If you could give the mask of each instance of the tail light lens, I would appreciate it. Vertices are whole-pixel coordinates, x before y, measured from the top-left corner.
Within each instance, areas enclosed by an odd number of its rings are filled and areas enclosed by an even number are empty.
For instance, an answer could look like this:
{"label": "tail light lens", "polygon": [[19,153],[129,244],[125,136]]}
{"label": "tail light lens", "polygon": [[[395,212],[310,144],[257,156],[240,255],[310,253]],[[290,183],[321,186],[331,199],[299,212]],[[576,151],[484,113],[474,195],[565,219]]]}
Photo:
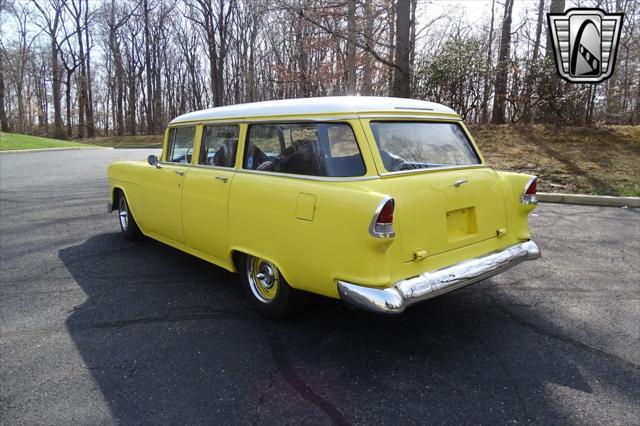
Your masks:
{"label": "tail light lens", "polygon": [[524,191],[521,197],[521,203],[524,205],[537,205],[537,196],[536,198],[537,191],[537,187],[538,177],[532,177],[525,186]]}
{"label": "tail light lens", "polygon": [[378,238],[390,238],[395,236],[395,233],[393,229],[393,223],[395,203],[393,199],[389,197],[385,197],[380,203],[374,214],[369,231],[372,236]]}

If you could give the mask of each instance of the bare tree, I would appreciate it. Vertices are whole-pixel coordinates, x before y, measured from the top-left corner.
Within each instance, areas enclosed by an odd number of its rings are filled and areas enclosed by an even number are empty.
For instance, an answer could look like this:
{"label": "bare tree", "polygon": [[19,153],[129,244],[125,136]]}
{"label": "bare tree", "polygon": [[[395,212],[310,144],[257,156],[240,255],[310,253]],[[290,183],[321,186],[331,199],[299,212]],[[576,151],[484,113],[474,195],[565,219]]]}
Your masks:
{"label": "bare tree", "polygon": [[4,56],[3,51],[0,50],[0,129],[4,132],[9,132],[9,126],[5,108],[5,89],[3,69],[5,65],[5,60]]}
{"label": "bare tree", "polygon": [[496,76],[495,87],[495,97],[492,115],[492,122],[495,124],[500,124],[505,122],[506,103],[506,98],[510,55],[511,41],[511,31],[512,13],[514,0],[505,0],[504,12],[502,25],[500,47]]}
{"label": "bare tree", "polygon": [[92,85],[91,62],[91,51],[92,45],[90,41],[90,36],[89,25],[90,21],[89,6],[89,0],[85,0],[84,17],[85,38],[86,54],[85,62],[86,66],[86,75],[85,84],[87,97],[85,98],[86,114],[86,119],[87,137],[91,138],[95,137],[95,125],[94,110]]}
{"label": "bare tree", "polygon": [[523,111],[522,118],[525,123],[529,123],[531,120],[531,99],[534,82],[537,76],[539,66],[538,62],[539,58],[540,43],[543,24],[545,0],[539,0],[535,33],[535,37],[531,59],[527,68],[527,73],[525,87]]}
{"label": "bare tree", "polygon": [[486,77],[484,81],[484,85],[482,105],[482,117],[481,119],[482,123],[487,123],[489,118],[488,112],[489,110],[490,82],[489,75],[491,75],[492,62],[493,58],[492,52],[493,46],[493,37],[495,21],[495,0],[492,0],[491,11],[491,15],[487,45],[486,73]]}
{"label": "bare tree", "polygon": [[51,62],[52,92],[54,111],[54,135],[58,138],[63,138],[64,136],[62,117],[61,96],[61,73],[59,61],[60,51],[58,37],[60,28],[62,24],[62,16],[67,0],[48,0],[48,4],[43,7],[44,0],[33,0],[34,4],[39,11],[44,22],[44,30],[50,38]]}
{"label": "bare tree", "polygon": [[410,54],[411,48],[411,41],[410,37],[411,31],[410,19],[411,13],[411,4],[410,0],[398,0],[396,6],[396,26],[395,63],[392,96],[411,98]]}

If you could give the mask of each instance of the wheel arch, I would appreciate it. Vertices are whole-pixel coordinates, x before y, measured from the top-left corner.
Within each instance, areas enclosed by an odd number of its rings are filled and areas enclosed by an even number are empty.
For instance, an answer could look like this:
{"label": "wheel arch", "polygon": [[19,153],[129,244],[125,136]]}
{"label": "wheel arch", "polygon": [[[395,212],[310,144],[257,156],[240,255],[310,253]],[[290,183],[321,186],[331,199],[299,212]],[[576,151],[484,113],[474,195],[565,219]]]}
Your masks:
{"label": "wheel arch", "polygon": [[138,188],[138,185],[128,182],[126,186],[121,184],[114,184],[111,190],[111,212],[118,210],[118,203],[121,196],[124,196],[127,201],[128,207],[142,231],[141,216],[141,212],[142,208],[140,207],[141,195]]}
{"label": "wheel arch", "polygon": [[230,256],[231,262],[234,268],[234,272],[239,273],[243,273],[243,269],[241,263],[241,259],[245,256],[252,256],[261,258],[267,260],[272,263],[277,267],[279,272],[288,284],[292,287],[298,289],[298,287],[293,283],[291,283],[287,277],[286,269],[282,269],[282,264],[279,260],[263,254],[256,252],[253,250],[242,247],[233,247],[230,251]]}

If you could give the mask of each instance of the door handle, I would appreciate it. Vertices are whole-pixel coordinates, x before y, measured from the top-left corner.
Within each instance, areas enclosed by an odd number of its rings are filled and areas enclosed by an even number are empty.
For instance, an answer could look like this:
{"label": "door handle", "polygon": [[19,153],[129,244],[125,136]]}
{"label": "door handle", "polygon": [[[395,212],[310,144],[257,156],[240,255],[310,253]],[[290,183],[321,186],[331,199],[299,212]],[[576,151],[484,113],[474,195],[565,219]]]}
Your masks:
{"label": "door handle", "polygon": [[174,172],[179,176],[184,176],[185,172],[180,170],[178,170]]}
{"label": "door handle", "polygon": [[220,180],[225,183],[229,180],[228,179],[226,176],[215,176],[215,179]]}

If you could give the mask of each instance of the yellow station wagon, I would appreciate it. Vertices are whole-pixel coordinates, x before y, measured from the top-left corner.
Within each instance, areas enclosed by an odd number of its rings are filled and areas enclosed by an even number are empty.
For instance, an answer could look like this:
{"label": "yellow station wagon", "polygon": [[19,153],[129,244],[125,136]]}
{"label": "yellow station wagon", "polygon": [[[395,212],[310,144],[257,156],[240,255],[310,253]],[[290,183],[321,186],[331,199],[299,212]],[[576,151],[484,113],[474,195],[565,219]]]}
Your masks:
{"label": "yellow station wagon", "polygon": [[117,210],[123,236],[130,239],[145,235],[241,275],[243,285],[256,310],[268,317],[281,317],[293,311],[307,292],[341,299],[347,303],[373,312],[397,314],[408,306],[479,281],[526,260],[537,259],[541,253],[529,234],[528,215],[536,206],[536,176],[496,171],[487,165],[460,117],[452,109],[436,103],[405,99],[373,97],[328,97],[264,102],[215,108],[181,115],[170,122],[166,131],[161,159],[152,155],[145,161],[114,162],[108,170],[111,193],[110,211]]}

